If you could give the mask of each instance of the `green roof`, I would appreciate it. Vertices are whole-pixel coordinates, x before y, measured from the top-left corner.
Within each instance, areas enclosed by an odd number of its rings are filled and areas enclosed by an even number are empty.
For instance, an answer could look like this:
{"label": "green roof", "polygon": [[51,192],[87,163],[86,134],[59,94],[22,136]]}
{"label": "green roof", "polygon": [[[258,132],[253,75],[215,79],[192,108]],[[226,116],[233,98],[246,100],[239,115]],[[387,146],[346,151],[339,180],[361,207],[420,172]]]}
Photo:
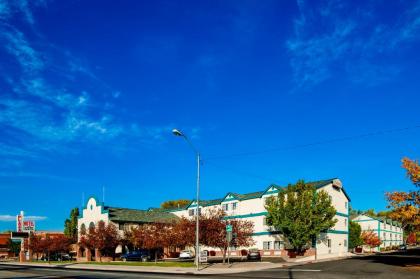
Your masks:
{"label": "green roof", "polygon": [[[261,198],[269,189],[273,187],[280,191],[281,191],[285,188],[275,184],[272,184],[265,189],[267,190],[243,194],[241,194],[230,192],[226,194],[224,198],[215,199],[211,200],[200,200],[200,206],[210,206],[214,205],[221,204],[225,198],[229,195],[233,196],[240,201],[245,200],[257,198]],[[332,183],[337,178],[331,178],[333,179],[319,180],[321,181],[308,182],[308,184],[312,185],[317,189],[319,189]],[[181,210],[189,208],[195,201],[196,200],[192,200],[191,203],[183,208],[179,208],[179,209],[173,211]],[[350,198],[345,191],[343,187],[342,190],[344,194],[350,202]]]}
{"label": "green roof", "polygon": [[168,223],[172,221],[179,219],[177,216],[171,213],[164,210],[158,209],[152,208],[154,209],[145,210],[129,209],[125,208],[109,207],[104,207],[109,213],[109,219],[114,222],[121,223],[154,223]]}

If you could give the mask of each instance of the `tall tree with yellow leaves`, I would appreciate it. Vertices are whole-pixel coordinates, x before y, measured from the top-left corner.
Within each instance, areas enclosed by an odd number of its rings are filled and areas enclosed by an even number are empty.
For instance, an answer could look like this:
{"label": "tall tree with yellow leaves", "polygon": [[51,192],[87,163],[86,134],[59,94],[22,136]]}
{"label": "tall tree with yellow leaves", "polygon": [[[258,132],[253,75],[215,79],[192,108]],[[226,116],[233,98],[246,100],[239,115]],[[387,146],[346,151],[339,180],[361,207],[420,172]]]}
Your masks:
{"label": "tall tree with yellow leaves", "polygon": [[387,192],[386,195],[388,202],[388,206],[391,210],[389,217],[402,223],[404,229],[412,231],[420,229],[420,168],[419,164],[417,160],[412,160],[406,157],[402,159],[402,167],[407,171],[407,176],[415,186],[415,189],[407,192],[399,191],[391,192]]}

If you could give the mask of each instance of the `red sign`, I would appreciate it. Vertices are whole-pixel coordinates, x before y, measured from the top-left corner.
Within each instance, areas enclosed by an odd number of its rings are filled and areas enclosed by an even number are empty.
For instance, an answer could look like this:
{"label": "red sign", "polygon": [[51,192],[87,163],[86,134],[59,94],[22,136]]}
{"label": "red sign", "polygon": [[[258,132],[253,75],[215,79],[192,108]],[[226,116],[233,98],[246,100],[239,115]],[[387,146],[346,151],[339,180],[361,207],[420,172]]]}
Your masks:
{"label": "red sign", "polygon": [[22,232],[22,215],[17,215],[17,232]]}
{"label": "red sign", "polygon": [[27,232],[30,231],[34,231],[35,229],[35,222],[33,221],[29,220],[27,221],[23,221],[23,231]]}

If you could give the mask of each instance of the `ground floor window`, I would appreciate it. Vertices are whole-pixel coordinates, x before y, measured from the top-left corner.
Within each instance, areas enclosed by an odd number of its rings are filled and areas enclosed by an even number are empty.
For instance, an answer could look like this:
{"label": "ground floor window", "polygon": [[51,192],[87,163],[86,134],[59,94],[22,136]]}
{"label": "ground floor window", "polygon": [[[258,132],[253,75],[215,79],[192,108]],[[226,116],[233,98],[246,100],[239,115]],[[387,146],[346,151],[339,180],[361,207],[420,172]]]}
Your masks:
{"label": "ground floor window", "polygon": [[279,250],[283,249],[283,241],[274,241],[274,250]]}
{"label": "ground floor window", "polygon": [[331,248],[331,239],[328,239],[327,242],[328,248]]}
{"label": "ground floor window", "polygon": [[263,250],[270,250],[271,248],[271,241],[264,241],[263,244]]}
{"label": "ground floor window", "polygon": [[344,247],[347,247],[347,240],[345,238],[344,243]]}

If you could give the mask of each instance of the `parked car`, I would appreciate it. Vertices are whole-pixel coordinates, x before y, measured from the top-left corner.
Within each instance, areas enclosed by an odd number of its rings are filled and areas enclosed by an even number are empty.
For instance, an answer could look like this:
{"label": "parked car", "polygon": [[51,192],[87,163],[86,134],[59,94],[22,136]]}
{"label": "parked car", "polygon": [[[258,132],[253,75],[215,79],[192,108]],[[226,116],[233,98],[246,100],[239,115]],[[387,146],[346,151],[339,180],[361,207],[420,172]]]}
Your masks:
{"label": "parked car", "polygon": [[190,259],[194,257],[194,255],[192,251],[188,250],[184,250],[180,252],[179,258],[182,259]]}
{"label": "parked car", "polygon": [[249,261],[253,260],[256,261],[261,261],[261,257],[260,253],[258,249],[250,249],[248,250],[247,259]]}
{"label": "parked car", "polygon": [[130,252],[129,252],[125,254],[121,255],[120,259],[123,261],[144,261],[142,262],[150,261],[152,258],[150,252],[147,250],[138,250]]}
{"label": "parked car", "polygon": [[398,250],[402,251],[406,251],[407,249],[407,245],[405,244],[401,244],[400,246],[399,244]]}

